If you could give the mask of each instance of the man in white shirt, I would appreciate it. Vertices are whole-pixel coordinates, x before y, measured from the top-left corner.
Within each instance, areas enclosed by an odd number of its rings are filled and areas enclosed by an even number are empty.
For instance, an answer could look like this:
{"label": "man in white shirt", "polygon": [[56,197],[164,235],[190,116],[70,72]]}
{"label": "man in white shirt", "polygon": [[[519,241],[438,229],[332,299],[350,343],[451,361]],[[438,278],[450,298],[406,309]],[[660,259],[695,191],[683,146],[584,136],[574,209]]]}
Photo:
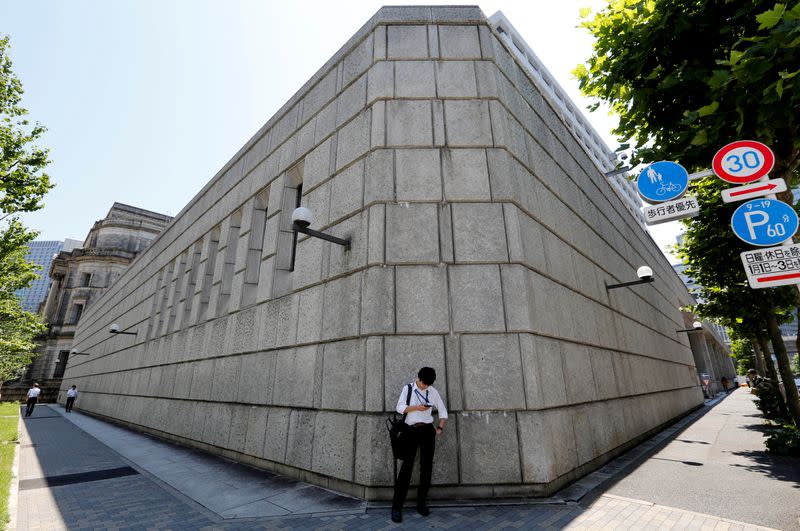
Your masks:
{"label": "man in white shirt", "polygon": [[66,412],[71,412],[73,406],[78,394],[75,384],[67,392],[66,404],[65,408]]}
{"label": "man in white shirt", "polygon": [[34,383],[32,388],[28,390],[26,395],[27,403],[25,417],[30,417],[33,411],[39,395],[41,391],[37,383]]}
{"label": "man in white shirt", "polygon": [[[432,467],[436,436],[442,434],[448,414],[442,399],[438,392],[432,385],[436,378],[435,369],[424,366],[419,372],[416,380],[409,390],[408,385],[404,386],[396,406],[397,413],[406,415],[405,423],[409,425],[408,452],[407,456],[403,461],[399,475],[396,479],[391,518],[395,522],[402,522],[402,510],[406,497],[418,447],[420,451],[420,477],[417,495],[417,510],[423,517],[431,513],[426,504],[427,495],[431,481]],[[434,427],[431,411],[436,408],[438,415],[438,426]],[[409,401],[408,396],[409,391],[412,394]]]}

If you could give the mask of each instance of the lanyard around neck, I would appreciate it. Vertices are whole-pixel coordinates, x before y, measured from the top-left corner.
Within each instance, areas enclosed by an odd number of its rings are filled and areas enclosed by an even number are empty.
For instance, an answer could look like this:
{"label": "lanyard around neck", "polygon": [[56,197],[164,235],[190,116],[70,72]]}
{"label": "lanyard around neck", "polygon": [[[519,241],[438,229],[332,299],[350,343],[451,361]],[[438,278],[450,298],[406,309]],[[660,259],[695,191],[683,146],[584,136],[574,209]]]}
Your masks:
{"label": "lanyard around neck", "polygon": [[429,404],[428,399],[429,390],[426,390],[425,396],[423,397],[421,393],[420,393],[418,389],[414,389],[415,394],[419,397],[420,401],[424,401],[425,404]]}

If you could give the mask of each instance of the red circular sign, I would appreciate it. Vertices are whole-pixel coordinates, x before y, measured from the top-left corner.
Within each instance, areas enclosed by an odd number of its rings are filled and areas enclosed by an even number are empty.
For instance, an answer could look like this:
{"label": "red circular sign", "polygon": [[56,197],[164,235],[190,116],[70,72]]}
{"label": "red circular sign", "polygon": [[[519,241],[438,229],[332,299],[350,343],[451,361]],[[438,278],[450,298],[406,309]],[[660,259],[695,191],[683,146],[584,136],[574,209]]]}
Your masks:
{"label": "red circular sign", "polygon": [[735,184],[742,184],[756,181],[765,176],[772,170],[775,160],[773,152],[765,145],[759,142],[747,140],[743,140],[728,144],[719,150],[713,158],[712,167],[714,173],[722,180]]}

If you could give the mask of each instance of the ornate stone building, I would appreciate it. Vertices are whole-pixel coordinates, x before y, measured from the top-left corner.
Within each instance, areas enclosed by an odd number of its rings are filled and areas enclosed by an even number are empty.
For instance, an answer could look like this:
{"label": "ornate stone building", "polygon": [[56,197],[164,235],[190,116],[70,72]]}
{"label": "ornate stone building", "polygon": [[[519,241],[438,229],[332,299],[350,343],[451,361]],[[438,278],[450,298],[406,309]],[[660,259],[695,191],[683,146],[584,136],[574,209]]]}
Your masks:
{"label": "ornate stone building", "polygon": [[24,394],[31,383],[37,381],[42,387],[45,401],[54,399],[60,385],[73,345],[73,338],[77,325],[85,311],[104,293],[172,219],[168,216],[115,202],[105,218],[94,223],[82,246],[69,251],[62,251],[53,258],[48,273],[52,282],[42,312],[45,321],[49,326],[46,335],[40,339],[39,355],[34,359],[22,381],[7,386],[2,394],[8,399],[15,392]]}
{"label": "ornate stone building", "polygon": [[[493,497],[548,494],[598,466],[702,402],[693,357],[679,308],[692,302],[683,284],[578,136],[581,132],[477,7],[386,7],[365,24],[208,183],[101,298],[83,312],[74,345],[90,355],[70,360],[65,377],[81,389],[80,410],[203,450],[373,500],[391,496],[392,470],[384,419],[420,366],[432,365],[451,414],[446,433],[438,444],[432,496]],[[349,248],[293,232],[291,214],[298,204],[312,209],[316,222],[310,227],[352,241]],[[635,279],[637,267],[647,264],[655,273],[654,283],[609,291],[605,284]],[[112,322],[133,335],[108,334]]]}

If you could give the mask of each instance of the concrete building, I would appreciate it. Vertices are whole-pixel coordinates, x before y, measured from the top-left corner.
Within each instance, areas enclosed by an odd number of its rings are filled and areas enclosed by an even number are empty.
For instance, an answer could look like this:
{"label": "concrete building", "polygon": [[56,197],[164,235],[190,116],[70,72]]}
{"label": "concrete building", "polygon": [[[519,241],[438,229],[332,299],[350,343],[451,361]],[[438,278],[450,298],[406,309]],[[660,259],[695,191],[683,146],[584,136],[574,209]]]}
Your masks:
{"label": "concrete building", "polygon": [[37,381],[44,391],[40,401],[55,400],[73,345],[73,336],[85,310],[95,303],[122,273],[139,253],[161,232],[171,219],[171,217],[115,202],[105,218],[96,222],[80,246],[69,243],[70,250],[63,250],[53,257],[48,272],[48,279],[52,281],[42,313],[49,330],[39,340],[38,355],[29,366],[23,379],[4,387],[3,396],[9,400],[16,394],[25,393],[32,382]]}
{"label": "concrete building", "polygon": [[63,241],[33,241],[28,244],[28,252],[25,257],[26,261],[34,263],[41,267],[39,273],[40,277],[32,282],[31,286],[17,291],[16,295],[19,299],[22,307],[27,311],[34,313],[38,312],[40,304],[46,299],[51,280],[48,273],[53,258],[62,250],[70,250],[80,245],[81,241],[70,239]]}
{"label": "concrete building", "polygon": [[[83,391],[77,405],[83,411],[209,452],[373,500],[391,496],[392,468],[384,421],[401,390],[423,364],[433,366],[451,415],[446,434],[438,443],[432,496],[495,497],[547,494],[599,466],[663,425],[702,403],[695,365],[679,308],[692,302],[679,278],[564,117],[563,111],[477,7],[386,7],[365,24],[203,188],[101,298],[85,310],[75,333],[75,347],[91,355],[70,360],[65,377]],[[352,241],[350,249],[293,232],[290,215],[298,204],[312,209],[316,220],[311,227]],[[609,291],[605,284],[632,280],[643,263],[653,267],[655,282]],[[112,322],[134,335],[108,334]]]}

